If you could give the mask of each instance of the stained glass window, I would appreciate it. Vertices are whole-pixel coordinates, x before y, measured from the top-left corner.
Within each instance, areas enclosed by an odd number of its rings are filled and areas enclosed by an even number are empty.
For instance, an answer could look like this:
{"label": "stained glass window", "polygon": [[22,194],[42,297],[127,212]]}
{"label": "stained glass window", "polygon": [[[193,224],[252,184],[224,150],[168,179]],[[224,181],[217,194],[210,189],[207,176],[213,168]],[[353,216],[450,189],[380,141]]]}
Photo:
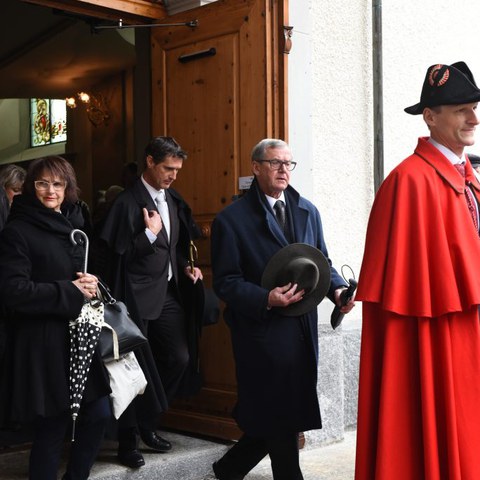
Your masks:
{"label": "stained glass window", "polygon": [[66,100],[35,98],[30,101],[31,142],[31,146],[34,147],[67,141]]}

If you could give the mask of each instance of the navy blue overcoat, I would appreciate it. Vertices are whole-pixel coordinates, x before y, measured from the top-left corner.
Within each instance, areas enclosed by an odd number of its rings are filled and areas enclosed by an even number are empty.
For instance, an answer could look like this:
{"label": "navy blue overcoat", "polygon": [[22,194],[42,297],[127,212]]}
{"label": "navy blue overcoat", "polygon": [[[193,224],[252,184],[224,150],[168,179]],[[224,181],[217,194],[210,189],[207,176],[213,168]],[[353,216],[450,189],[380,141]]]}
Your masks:
{"label": "navy blue overcoat", "polygon": [[[260,286],[263,272],[267,263],[274,254],[288,243],[255,180],[249,191],[241,198],[218,214],[212,225],[212,255],[213,285],[216,293],[226,304],[225,319],[230,328],[237,375],[238,399],[234,416],[240,428],[246,433],[253,436],[267,436],[282,432],[297,432],[321,428],[321,419],[317,391],[317,368],[318,352],[317,309],[299,317],[283,316],[280,308],[267,309],[268,291]],[[286,200],[295,233],[295,241],[312,245],[320,249],[329,261],[331,268],[331,283],[328,295],[332,300],[334,289],[346,284],[331,264],[324,239],[320,215],[316,207],[289,186],[285,191]]]}

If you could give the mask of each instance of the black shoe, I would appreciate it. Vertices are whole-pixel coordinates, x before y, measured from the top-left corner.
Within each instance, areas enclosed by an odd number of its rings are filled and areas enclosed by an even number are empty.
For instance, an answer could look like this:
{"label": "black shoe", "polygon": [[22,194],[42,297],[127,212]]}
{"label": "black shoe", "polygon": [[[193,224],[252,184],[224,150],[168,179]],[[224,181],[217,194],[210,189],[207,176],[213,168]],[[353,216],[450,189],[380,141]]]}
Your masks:
{"label": "black shoe", "polygon": [[141,453],[136,449],[132,449],[134,450],[118,451],[118,458],[121,464],[130,468],[139,468],[145,465],[144,459]]}
{"label": "black shoe", "polygon": [[170,451],[172,447],[171,443],[161,437],[154,431],[140,430],[140,436],[144,444],[150,448],[158,452],[164,453]]}

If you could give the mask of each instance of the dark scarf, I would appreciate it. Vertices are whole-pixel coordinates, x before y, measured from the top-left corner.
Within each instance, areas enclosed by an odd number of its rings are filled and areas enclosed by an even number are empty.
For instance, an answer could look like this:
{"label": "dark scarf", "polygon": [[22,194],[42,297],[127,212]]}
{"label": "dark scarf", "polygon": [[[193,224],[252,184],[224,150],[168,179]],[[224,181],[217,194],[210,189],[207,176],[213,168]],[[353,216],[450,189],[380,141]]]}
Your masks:
{"label": "dark scarf", "polygon": [[73,245],[70,239],[70,235],[73,229],[83,229],[86,223],[79,203],[71,204],[73,203],[64,202],[61,207],[61,213],[45,207],[37,198],[26,194],[22,194],[14,197],[7,223],[18,220],[34,225],[38,229],[63,237],[67,250],[69,249],[79,272],[83,270],[83,261],[85,253],[85,247],[80,241],[78,245]]}

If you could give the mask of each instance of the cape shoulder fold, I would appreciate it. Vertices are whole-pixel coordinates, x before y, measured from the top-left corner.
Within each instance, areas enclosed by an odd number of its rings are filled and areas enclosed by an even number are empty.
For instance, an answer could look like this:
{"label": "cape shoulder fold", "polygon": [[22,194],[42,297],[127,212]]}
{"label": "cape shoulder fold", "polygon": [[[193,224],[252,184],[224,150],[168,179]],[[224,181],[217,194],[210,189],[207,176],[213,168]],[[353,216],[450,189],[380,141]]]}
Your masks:
{"label": "cape shoulder fold", "polygon": [[459,187],[458,174],[450,162],[434,147],[421,138],[415,153],[402,162],[384,181],[376,196],[369,219],[364,256],[359,281],[357,300],[381,304],[382,308],[402,315],[432,318],[449,313],[462,311],[480,303],[480,240],[467,209],[461,182]]}

